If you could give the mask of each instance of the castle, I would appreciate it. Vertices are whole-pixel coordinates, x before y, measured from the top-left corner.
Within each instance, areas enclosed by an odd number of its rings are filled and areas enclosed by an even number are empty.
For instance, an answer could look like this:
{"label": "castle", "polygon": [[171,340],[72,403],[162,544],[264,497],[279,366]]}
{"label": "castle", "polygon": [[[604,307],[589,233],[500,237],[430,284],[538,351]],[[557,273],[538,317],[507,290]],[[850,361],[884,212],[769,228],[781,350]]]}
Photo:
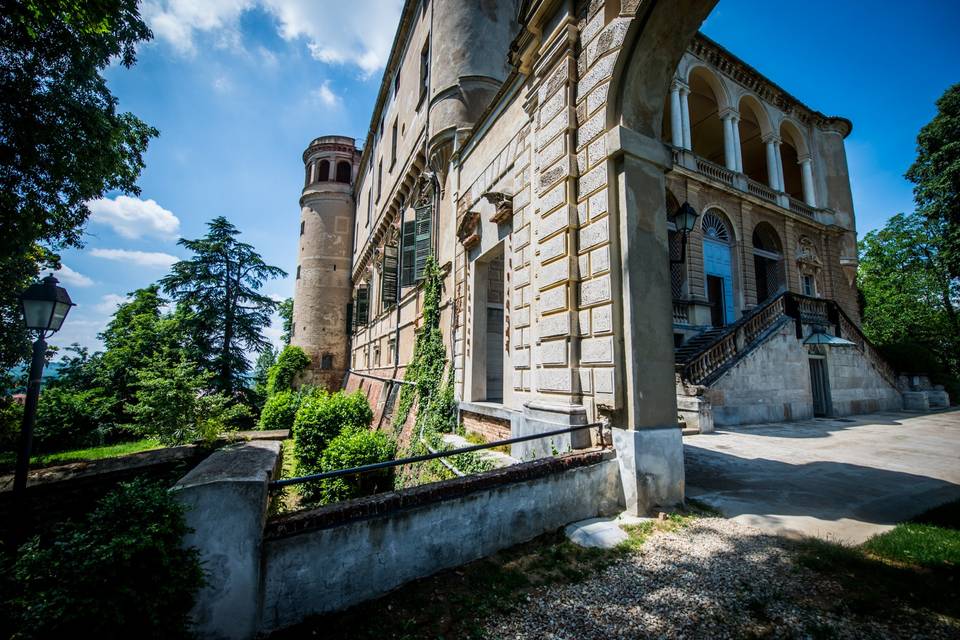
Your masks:
{"label": "castle", "polygon": [[454,371],[461,416],[467,428],[492,439],[608,419],[622,463],[647,468],[649,486],[625,483],[627,498],[662,504],[683,498],[682,450],[677,415],[689,429],[900,408],[903,400],[893,372],[858,330],[856,227],[844,145],[852,123],[815,111],[697,30],[712,2],[679,1],[671,29],[690,27],[689,37],[656,39],[662,4],[634,0],[462,2],[458,0],[407,0],[361,153],[349,137],[320,136],[307,147],[292,340],[311,355],[310,380],[335,388],[358,378],[377,388],[378,411],[389,409],[391,380],[402,378],[420,316],[423,265],[431,254],[445,272],[441,324]]}

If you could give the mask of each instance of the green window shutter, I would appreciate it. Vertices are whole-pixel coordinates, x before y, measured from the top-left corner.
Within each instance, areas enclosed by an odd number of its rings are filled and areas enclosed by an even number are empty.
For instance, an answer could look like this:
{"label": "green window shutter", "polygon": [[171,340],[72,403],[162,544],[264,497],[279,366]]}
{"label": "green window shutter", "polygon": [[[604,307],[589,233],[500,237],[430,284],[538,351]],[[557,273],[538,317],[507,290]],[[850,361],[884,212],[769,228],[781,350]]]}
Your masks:
{"label": "green window shutter", "polygon": [[381,277],[381,307],[385,309],[396,304],[397,294],[398,262],[398,250],[396,245],[388,245],[384,247],[384,256]]}
{"label": "green window shutter", "polygon": [[429,205],[416,208],[415,247],[416,254],[415,263],[415,270],[414,279],[419,282],[424,276],[424,271],[427,258],[432,252],[432,244],[431,240],[432,232],[432,207]]}
{"label": "green window shutter", "polygon": [[366,326],[368,322],[368,291],[367,287],[362,287],[357,290],[356,309],[356,320],[358,326]]}
{"label": "green window shutter", "polygon": [[415,243],[415,231],[416,225],[415,221],[407,221],[403,223],[401,247],[401,270],[400,285],[403,287],[415,285],[415,264],[416,260]]}

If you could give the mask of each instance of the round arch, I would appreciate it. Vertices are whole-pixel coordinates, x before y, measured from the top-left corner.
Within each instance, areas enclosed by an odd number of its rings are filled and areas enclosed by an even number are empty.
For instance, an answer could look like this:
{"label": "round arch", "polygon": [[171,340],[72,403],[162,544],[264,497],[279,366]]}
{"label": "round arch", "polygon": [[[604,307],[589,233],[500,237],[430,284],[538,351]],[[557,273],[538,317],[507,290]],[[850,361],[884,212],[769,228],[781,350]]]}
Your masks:
{"label": "round arch", "polygon": [[734,226],[727,215],[719,208],[714,206],[705,209],[698,226],[702,234],[702,245],[705,292],[711,315],[712,326],[721,326],[731,323],[735,320],[735,305],[733,247],[736,241]]}
{"label": "round arch", "polygon": [[725,160],[724,153],[724,125],[719,114],[729,107],[729,102],[725,88],[711,69],[702,65],[692,66],[686,79],[690,90],[688,98],[691,142],[694,153],[714,163],[723,165]]}
{"label": "round arch", "polygon": [[751,179],[762,184],[768,184],[769,180],[764,139],[773,132],[769,115],[763,105],[752,94],[744,94],[739,99],[738,103],[739,121],[738,125],[741,147],[742,168],[744,173]]}
{"label": "round arch", "polygon": [[809,157],[808,149],[805,138],[799,128],[790,119],[785,119],[780,122],[781,152],[781,160],[783,168],[784,190],[789,196],[797,200],[804,200],[802,172],[799,160]]}
{"label": "round arch", "polygon": [[785,265],[783,257],[783,247],[779,234],[771,224],[765,221],[760,221],[754,228],[752,235],[754,273],[755,277],[757,302],[759,304],[776,296],[782,291],[785,285]]}

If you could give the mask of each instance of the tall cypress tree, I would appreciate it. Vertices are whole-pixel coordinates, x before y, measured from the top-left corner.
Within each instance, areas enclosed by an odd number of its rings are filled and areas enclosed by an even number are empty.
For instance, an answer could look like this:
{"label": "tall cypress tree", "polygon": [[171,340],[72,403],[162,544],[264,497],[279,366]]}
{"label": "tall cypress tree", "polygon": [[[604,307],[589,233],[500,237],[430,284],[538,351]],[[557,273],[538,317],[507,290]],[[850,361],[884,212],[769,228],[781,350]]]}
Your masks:
{"label": "tall cypress tree", "polygon": [[191,313],[186,315],[196,339],[210,346],[211,352],[203,364],[214,376],[213,380],[217,390],[230,394],[246,386],[241,378],[251,369],[246,356],[248,352],[262,352],[270,345],[262,330],[270,324],[272,315],[278,303],[259,291],[269,279],[287,276],[286,272],[278,267],[267,265],[251,244],[238,241],[239,230],[221,215],[208,223],[208,232],[204,237],[193,240],[183,238],[177,243],[194,253],[194,258],[174,263],[170,274],[159,281],[164,291]]}

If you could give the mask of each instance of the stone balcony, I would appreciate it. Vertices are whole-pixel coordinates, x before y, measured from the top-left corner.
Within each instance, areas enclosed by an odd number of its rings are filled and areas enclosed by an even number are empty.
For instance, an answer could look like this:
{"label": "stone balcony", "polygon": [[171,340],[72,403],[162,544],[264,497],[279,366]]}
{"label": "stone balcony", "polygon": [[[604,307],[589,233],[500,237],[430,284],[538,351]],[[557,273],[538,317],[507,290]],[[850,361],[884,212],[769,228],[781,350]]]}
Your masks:
{"label": "stone balcony", "polygon": [[830,209],[812,207],[781,192],[776,192],[768,186],[753,180],[744,174],[732,170],[712,162],[685,149],[672,147],[674,169],[683,169],[706,178],[712,183],[747,194],[795,215],[829,225],[834,223],[834,214]]}

